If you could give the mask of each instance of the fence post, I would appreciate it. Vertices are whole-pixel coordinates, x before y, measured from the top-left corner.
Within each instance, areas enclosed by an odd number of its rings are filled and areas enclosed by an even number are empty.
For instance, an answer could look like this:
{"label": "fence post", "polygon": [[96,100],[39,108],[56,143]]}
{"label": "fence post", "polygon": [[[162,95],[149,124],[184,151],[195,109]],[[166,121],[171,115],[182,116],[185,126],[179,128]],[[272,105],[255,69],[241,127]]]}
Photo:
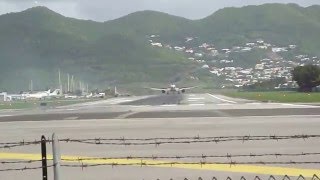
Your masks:
{"label": "fence post", "polygon": [[54,180],[60,180],[60,163],[61,159],[60,155],[60,151],[58,139],[55,134],[56,133],[53,133],[52,138],[52,145],[53,157],[53,161],[54,167],[53,165],[54,175]]}
{"label": "fence post", "polygon": [[47,180],[47,160],[46,145],[46,140],[45,136],[42,136],[41,139],[41,155],[42,159],[41,157],[42,163],[42,180]]}

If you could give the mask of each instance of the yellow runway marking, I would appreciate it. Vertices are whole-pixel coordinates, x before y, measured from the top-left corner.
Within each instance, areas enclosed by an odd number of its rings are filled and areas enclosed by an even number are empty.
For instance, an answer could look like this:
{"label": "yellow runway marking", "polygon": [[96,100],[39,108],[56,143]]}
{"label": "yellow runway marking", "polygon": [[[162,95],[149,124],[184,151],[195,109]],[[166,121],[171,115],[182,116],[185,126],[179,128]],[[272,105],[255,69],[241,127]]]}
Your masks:
{"label": "yellow runway marking", "polygon": [[[277,167],[265,166],[243,165],[233,165],[209,164],[200,165],[196,164],[175,164],[171,165],[168,164],[164,165],[155,165],[151,167],[175,168],[198,170],[207,170],[224,172],[247,173],[259,174],[270,175],[280,175],[297,176],[301,175],[305,177],[313,177],[314,174],[320,174],[320,169],[309,169],[299,168]],[[41,158],[40,154],[32,154],[10,153],[0,153],[0,159],[13,160],[40,160]],[[106,164],[111,163],[120,164],[137,163],[137,164],[141,163],[141,159],[108,159],[104,160],[101,159],[97,160],[84,160],[80,162],[87,164]],[[168,163],[169,161],[144,160],[143,160],[142,162],[148,164],[164,163]],[[61,159],[69,159],[74,160],[88,158],[90,157],[63,156],[62,156]],[[52,155],[48,155],[48,159],[52,159]],[[69,163],[71,161],[63,161]],[[75,163],[79,161],[74,161]]]}

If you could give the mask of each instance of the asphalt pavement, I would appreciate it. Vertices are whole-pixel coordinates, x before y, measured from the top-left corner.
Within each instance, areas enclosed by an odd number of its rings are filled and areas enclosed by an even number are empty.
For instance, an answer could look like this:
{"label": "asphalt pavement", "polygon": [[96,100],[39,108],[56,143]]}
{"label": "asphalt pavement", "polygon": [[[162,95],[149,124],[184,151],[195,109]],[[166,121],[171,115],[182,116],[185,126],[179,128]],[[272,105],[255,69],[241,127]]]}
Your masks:
{"label": "asphalt pavement", "polygon": [[264,103],[240,99],[235,99],[219,95],[207,94],[172,94],[168,95],[158,95],[134,97],[127,97],[115,98],[94,102],[90,102],[54,108],[41,108],[28,110],[14,111],[0,111],[0,122],[25,121],[38,121],[61,120],[74,120],[97,119],[141,118],[156,118],[201,117],[232,117],[255,116],[268,116],[291,115],[320,115],[319,106],[299,104],[273,103]]}
{"label": "asphalt pavement", "polygon": [[[263,178],[273,175],[279,178],[287,174],[292,177],[296,177],[300,174],[307,178],[315,174],[320,174],[320,162],[316,163],[320,155],[319,149],[320,145],[318,136],[309,137],[305,135],[319,135],[320,119],[319,106],[281,103],[265,103],[231,98],[213,94],[179,94],[174,95],[158,95],[138,97],[123,97],[50,109],[36,109],[25,111],[0,111],[0,158],[0,179],[25,180],[41,179],[41,170],[1,171],[6,169],[42,166],[39,162],[31,163],[6,164],[1,162],[5,161],[30,160],[40,159],[40,146],[20,143],[18,147],[4,148],[4,142],[25,142],[38,140],[42,134],[49,138],[55,132],[60,139],[79,140],[60,142],[61,153],[64,159],[98,158],[102,159],[76,161],[74,162],[62,161],[63,165],[74,165],[78,167],[62,167],[62,177],[69,180],[132,179],[196,179],[200,177],[207,179],[214,177],[225,180],[228,176],[234,179],[238,179],[242,176],[252,179],[256,176]],[[48,153],[51,154],[51,144],[47,144]],[[52,169],[49,168],[49,179],[52,179]],[[254,139],[254,137],[265,137],[265,139]],[[93,165],[93,167],[82,166],[82,164]],[[120,166],[119,164],[131,164],[135,165]],[[290,137],[284,139],[279,137]],[[173,139],[179,137],[183,139]]]}

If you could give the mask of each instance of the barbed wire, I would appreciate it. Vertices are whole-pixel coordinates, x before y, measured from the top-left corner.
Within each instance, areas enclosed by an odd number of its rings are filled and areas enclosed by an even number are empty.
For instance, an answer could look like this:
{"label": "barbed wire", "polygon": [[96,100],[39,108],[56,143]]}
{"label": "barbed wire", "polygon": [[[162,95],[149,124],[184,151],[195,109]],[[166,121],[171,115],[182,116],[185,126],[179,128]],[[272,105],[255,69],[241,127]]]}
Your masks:
{"label": "barbed wire", "polygon": [[[154,155],[150,156],[132,156],[112,157],[102,157],[82,158],[78,158],[74,159],[68,158],[62,158],[61,161],[72,162],[90,161],[95,160],[110,160],[125,159],[129,160],[134,159],[154,159],[152,160],[161,159],[197,159],[218,158],[228,158],[228,159],[240,157],[252,157],[250,158],[260,157],[273,156],[277,158],[277,157],[286,156],[295,156],[295,157],[299,156],[303,156],[320,155],[320,153],[319,152],[315,153],[305,153],[301,152],[303,153],[275,153],[255,154],[252,153],[248,154],[237,154],[231,155],[233,154],[221,155],[204,155],[206,154],[198,155],[187,155],[167,156],[158,156]],[[26,160],[6,161],[0,161],[0,164],[28,164],[35,163],[43,161],[39,159],[40,160]],[[52,159],[47,159],[48,161],[52,161]]]}
{"label": "barbed wire", "polygon": [[104,157],[88,158],[84,158],[70,159],[66,158],[61,160],[66,161],[82,161],[93,160],[97,160],[124,159],[130,160],[131,159],[154,159],[152,160],[161,159],[198,159],[217,158],[228,158],[228,159],[240,157],[252,157],[250,158],[258,157],[262,157],[273,156],[277,158],[277,157],[284,156],[295,156],[295,157],[299,156],[303,156],[320,155],[320,153],[305,153],[301,152],[303,153],[275,153],[255,154],[251,153],[249,154],[237,154],[231,155],[233,154],[221,155],[204,155],[206,154],[198,155],[186,155],[166,156],[158,156],[154,155],[150,156],[132,156],[112,157]]}
{"label": "barbed wire", "polygon": [[3,149],[7,149],[17,147],[28,146],[33,145],[37,145],[41,143],[42,142],[37,140],[33,141],[26,141],[22,140],[24,141],[14,142],[8,142],[0,143],[0,150],[1,148]]}
{"label": "barbed wire", "polygon": [[[320,155],[320,153],[305,153],[301,152],[303,153],[275,153],[255,154],[252,153],[248,154],[237,154],[231,155],[233,154],[221,155],[203,155],[205,154],[199,155],[187,155],[167,156],[158,156],[154,155],[150,156],[132,156],[112,157],[102,157],[82,158],[78,158],[74,159],[68,158],[63,158],[61,159],[62,161],[71,162],[94,161],[92,160],[110,160],[125,159],[129,160],[134,159],[150,159],[154,160],[159,159],[197,159],[218,158],[227,158],[229,159],[239,157],[249,157],[253,158],[258,157],[275,156],[276,158],[282,156],[303,156]],[[35,163],[43,161],[39,159],[40,160],[26,160],[6,161],[0,161],[0,164],[28,164]],[[48,161],[52,161],[54,159],[47,159]]]}
{"label": "barbed wire", "polygon": [[198,135],[199,136],[187,137],[169,137],[149,138],[127,138],[123,137],[119,138],[104,138],[74,139],[68,138],[64,139],[60,139],[59,141],[70,142],[75,142],[80,141],[78,142],[87,141],[149,141],[168,140],[172,140],[170,141],[179,140],[201,140],[222,139],[220,140],[226,139],[249,140],[253,138],[257,139],[258,138],[264,140],[264,139],[269,140],[293,139],[302,139],[315,138],[319,138],[320,136],[320,135],[305,135],[301,134],[303,135],[276,136],[278,135],[258,136],[245,135],[243,136],[210,136],[202,137]]}
{"label": "barbed wire", "polygon": [[[290,165],[315,164],[320,164],[320,162],[318,161],[282,161],[276,162],[272,161],[268,161],[246,162],[238,162],[234,161],[226,162],[208,162],[204,161],[196,162],[163,162],[151,163],[145,162],[141,160],[141,162],[127,163],[108,163],[86,164],[83,163],[79,164],[61,164],[61,167],[72,168],[80,168],[82,169],[92,167],[109,166],[113,167],[122,166],[138,166],[142,167],[153,166],[164,166],[171,165],[169,166],[180,165],[200,165],[201,167],[205,165],[228,165],[232,166],[241,165]],[[0,172],[11,171],[19,171],[34,170],[41,169],[45,166],[29,167],[26,166],[22,168],[16,168],[0,169]],[[56,166],[54,164],[46,166],[47,168]],[[313,176],[315,177],[319,179],[317,176]]]}
{"label": "barbed wire", "polygon": [[196,162],[159,162],[151,163],[145,162],[141,160],[141,162],[125,163],[115,163],[117,162],[109,163],[103,163],[87,164],[83,163],[79,164],[64,164],[60,165],[63,167],[82,168],[90,167],[109,166],[115,167],[118,166],[141,166],[139,167],[148,166],[163,166],[168,165],[172,166],[177,165],[198,165],[202,166],[207,165],[228,165],[232,166],[241,165],[293,165],[314,164],[320,164],[320,161],[271,161],[243,162],[229,161],[231,162],[208,162],[204,161]]}
{"label": "barbed wire", "polygon": [[[253,136],[247,135],[245,136],[222,136],[202,137],[198,136],[190,137],[175,137],[153,138],[123,138],[125,137],[119,138],[99,138],[77,139],[67,138],[63,139],[59,139],[59,142],[72,143],[92,144],[97,145],[123,145],[127,146],[132,145],[155,145],[157,146],[163,144],[181,144],[204,143],[210,143],[214,142],[215,143],[235,141],[242,141],[243,143],[247,141],[260,141],[275,140],[277,141],[282,140],[297,139],[301,139],[305,140],[311,138],[320,138],[320,135],[301,135],[279,136],[274,135],[264,136]],[[26,141],[22,141],[14,142],[4,142],[0,143],[0,149],[19,147],[23,146],[36,145],[41,143],[41,141]],[[46,140],[47,143],[51,143],[53,140]]]}
{"label": "barbed wire", "polygon": [[[19,160],[17,161],[0,161],[0,164],[28,164],[40,162],[43,160]],[[49,160],[53,160],[51,159],[46,159]]]}
{"label": "barbed wire", "polygon": [[[213,142],[216,143],[225,142],[238,141],[242,141],[243,143],[247,141],[253,141],[280,140],[297,139],[301,139],[305,140],[311,138],[319,138],[320,136],[320,135],[295,135],[291,136],[236,136],[214,137],[195,137],[173,138],[159,138],[137,139],[132,140],[122,138],[118,139],[105,139],[101,138],[89,139],[63,139],[58,141],[63,142],[73,142],[85,144],[104,145],[123,145],[128,146],[132,145],[136,146],[143,145],[154,145],[158,146],[162,144],[182,144],[205,143],[209,143]],[[122,141],[120,142],[108,142],[110,141]],[[152,141],[150,142],[139,142],[141,141]],[[163,140],[163,139],[167,139],[168,140]],[[130,141],[134,141],[135,142],[130,142]]]}
{"label": "barbed wire", "polygon": [[54,165],[49,165],[47,166],[30,167],[26,167],[26,166],[22,168],[12,168],[4,169],[0,169],[0,172],[13,171],[23,171],[32,170],[36,170],[41,169],[45,167],[49,168],[50,167],[54,167]]}

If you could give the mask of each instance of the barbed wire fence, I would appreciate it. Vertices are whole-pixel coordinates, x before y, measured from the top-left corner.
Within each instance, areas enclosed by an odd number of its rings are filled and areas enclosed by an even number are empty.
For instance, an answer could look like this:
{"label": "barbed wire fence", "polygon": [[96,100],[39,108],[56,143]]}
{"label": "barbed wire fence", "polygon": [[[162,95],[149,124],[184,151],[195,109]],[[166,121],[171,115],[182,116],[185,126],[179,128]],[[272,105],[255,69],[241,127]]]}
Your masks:
{"label": "barbed wire fence", "polygon": [[[281,136],[272,135],[268,136],[224,136],[202,137],[198,136],[190,137],[176,137],[154,138],[108,138],[74,139],[71,138],[59,139],[59,142],[72,143],[90,144],[97,145],[110,145],[129,146],[133,146],[154,145],[159,146],[165,144],[183,144],[206,143],[219,143],[235,141],[242,141],[243,143],[251,141],[264,141],[273,140],[277,141],[286,140],[295,140],[300,139],[305,140],[313,138],[320,138],[320,135],[305,135],[301,135]],[[38,140],[32,141],[22,141],[14,142],[4,142],[0,143],[0,148],[4,149],[24,146],[37,145],[42,142]],[[53,140],[46,140],[47,143],[51,143]]]}
{"label": "barbed wire fence", "polygon": [[[46,169],[51,167],[56,168],[57,166],[67,168],[85,168],[107,166],[115,167],[120,166],[128,166],[147,167],[166,166],[173,167],[179,165],[196,165],[200,166],[213,165],[227,165],[231,166],[242,165],[301,165],[308,164],[319,165],[320,161],[296,161],[292,160],[286,161],[255,161],[254,158],[259,157],[297,157],[316,156],[320,155],[320,152],[303,152],[299,153],[270,153],[230,154],[212,154],[190,155],[160,156],[155,155],[147,156],[126,156],[104,157],[82,158],[63,158],[58,160],[65,163],[58,163],[53,159],[44,159],[47,161],[54,161],[49,165],[36,166],[36,164],[44,161],[43,159],[33,160],[24,160],[0,161],[0,165],[20,165],[20,168],[8,168],[0,169],[0,172],[17,171],[24,171],[42,169]],[[74,143],[90,145],[123,146],[144,146],[153,145],[157,147],[161,145],[207,143],[222,143],[226,142],[239,141],[243,143],[254,141],[274,141],[297,140],[319,139],[320,135],[303,135],[278,136],[274,135],[264,136],[218,136],[202,137],[198,136],[190,137],[173,137],[151,138],[127,138],[123,137],[119,138],[98,138],[76,139],[71,138],[57,139],[55,140],[61,143]],[[0,142],[0,149],[8,149],[36,145],[51,144],[55,141],[48,139],[44,141],[43,140],[8,142]],[[237,161],[233,160],[233,158],[252,158],[253,161]],[[162,162],[150,162],[146,160],[162,160],[165,159],[175,160],[176,161]],[[121,160],[119,159],[134,160],[136,162],[124,163],[120,163],[115,160]],[[91,161],[96,161],[98,160],[110,160],[106,163],[94,163]],[[226,158],[226,161],[213,161],[212,158]],[[188,162],[181,162],[177,160],[196,159]],[[316,174],[312,177],[312,180],[320,180]],[[300,180],[305,179],[301,174],[297,179]],[[291,178],[285,175],[283,179],[289,179]],[[267,179],[271,180],[275,178],[271,176]],[[260,179],[257,175],[254,180],[258,180]],[[246,180],[243,176],[240,180]],[[216,179],[214,176],[212,179]]]}

